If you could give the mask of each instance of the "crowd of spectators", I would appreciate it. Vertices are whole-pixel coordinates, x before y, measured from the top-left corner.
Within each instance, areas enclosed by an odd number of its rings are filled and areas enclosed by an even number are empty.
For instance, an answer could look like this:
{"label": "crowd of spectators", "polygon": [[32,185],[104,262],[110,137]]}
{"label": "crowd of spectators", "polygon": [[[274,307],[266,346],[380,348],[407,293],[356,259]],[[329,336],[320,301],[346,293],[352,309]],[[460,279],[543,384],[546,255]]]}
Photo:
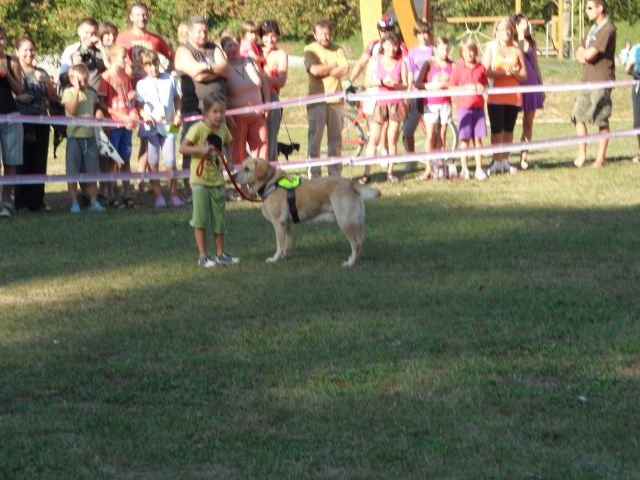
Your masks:
{"label": "crowd of spectators", "polygon": [[[178,28],[179,44],[174,52],[167,38],[148,30],[149,8],[137,1],[127,10],[130,27],[121,33],[113,23],[84,18],[77,27],[78,40],[63,50],[59,78],[52,80],[48,73],[35,65],[36,43],[26,35],[18,37],[9,49],[5,30],[0,26],[0,114],[45,115],[58,112],[77,119],[102,118],[118,121],[122,126],[106,129],[108,150],[94,128],[80,124],[67,126],[66,173],[129,172],[134,134],[139,135],[138,172],[159,170],[160,156],[166,168],[177,169],[176,146],[182,144],[208,98],[224,98],[226,108],[240,108],[277,100],[288,79],[288,56],[278,45],[281,33],[276,20],[243,21],[241,34],[225,29],[213,41],[206,18],[194,16]],[[493,40],[481,49],[469,39],[459,44],[460,59],[454,62],[448,38],[434,37],[430,24],[419,20],[413,29],[419,45],[408,51],[397,33],[394,19],[384,16],[378,24],[379,38],[367,46],[351,72],[343,48],[333,42],[331,22],[319,20],[311,27],[314,41],[304,48],[304,65],[308,76],[308,94],[332,94],[349,88],[366,69],[364,84],[369,91],[472,89],[478,93],[452,97],[446,95],[414,100],[377,100],[367,106],[369,134],[366,156],[395,154],[401,135],[408,153],[415,149],[414,132],[419,119],[426,125],[426,151],[443,150],[455,103],[461,147],[480,146],[487,134],[486,111],[489,120],[491,144],[512,142],[517,116],[523,111],[522,141],[531,141],[536,111],[544,107],[543,92],[481,95],[482,88],[543,84],[531,28],[526,16],[519,14],[496,21]],[[49,125],[10,122],[0,124],[0,143],[5,175],[46,173],[50,131]],[[281,110],[227,116],[226,125],[230,133],[229,160],[237,168],[248,154],[277,162]],[[606,0],[587,0],[586,15],[593,24],[576,53],[576,60],[583,65],[583,82],[614,80],[616,30],[608,18]],[[343,98],[307,105],[309,159],[320,157],[322,137],[327,130],[328,157],[341,157],[344,111]],[[125,181],[120,190],[111,182],[68,185],[72,212],[136,206],[135,188]],[[607,132],[611,111],[610,88],[578,92],[571,117],[578,135],[587,135],[587,124],[595,124],[601,132]],[[47,210],[43,184],[3,187],[0,217],[10,217],[14,209]],[[187,178],[180,193],[176,180],[170,181],[168,201],[164,198],[158,181],[151,182],[156,207],[179,206],[192,203],[192,188]],[[474,177],[481,181],[491,174],[516,171],[505,153],[497,153],[486,170],[476,155]],[[639,47],[627,45],[620,55],[628,72],[637,77]],[[421,180],[446,176],[447,165],[438,162],[427,165]],[[593,166],[605,164],[607,141],[602,140]],[[633,89],[634,127],[640,127],[637,87]],[[579,168],[587,159],[586,144],[581,144],[574,163]],[[462,157],[460,178],[470,179],[468,159]],[[182,154],[182,169],[192,168],[188,147]],[[530,165],[527,151],[521,153],[519,167],[524,170]],[[329,175],[341,175],[341,164],[328,166]],[[321,167],[312,167],[308,171],[310,178],[321,176]],[[390,163],[385,174],[388,181],[397,181]],[[359,182],[369,183],[371,172],[368,166]],[[146,189],[142,180],[135,187]]]}

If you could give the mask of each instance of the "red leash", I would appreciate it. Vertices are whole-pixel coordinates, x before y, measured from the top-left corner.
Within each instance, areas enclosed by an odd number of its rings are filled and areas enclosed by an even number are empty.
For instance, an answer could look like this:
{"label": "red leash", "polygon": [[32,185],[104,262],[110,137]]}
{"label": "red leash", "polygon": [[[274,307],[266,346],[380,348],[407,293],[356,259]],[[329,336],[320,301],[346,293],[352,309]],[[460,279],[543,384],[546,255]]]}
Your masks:
{"label": "red leash", "polygon": [[[261,202],[261,200],[250,197],[246,195],[236,181],[234,176],[231,171],[224,155],[218,148],[210,144],[214,151],[222,160],[224,167],[228,174],[230,180],[235,189],[240,195],[244,199],[251,202]],[[202,172],[206,155],[203,155],[197,168],[196,173],[199,177],[202,173]]]}

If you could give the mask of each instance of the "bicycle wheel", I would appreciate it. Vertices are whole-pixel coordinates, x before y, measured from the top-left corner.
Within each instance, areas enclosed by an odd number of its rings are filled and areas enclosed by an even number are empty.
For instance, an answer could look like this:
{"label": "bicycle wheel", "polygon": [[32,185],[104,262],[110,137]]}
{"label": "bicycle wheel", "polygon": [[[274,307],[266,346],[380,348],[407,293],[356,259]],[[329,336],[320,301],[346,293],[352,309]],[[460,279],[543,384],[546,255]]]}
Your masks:
{"label": "bicycle wheel", "polygon": [[368,139],[365,129],[360,125],[359,117],[348,113],[345,117],[342,132],[342,155],[348,157],[359,157],[365,149]]}

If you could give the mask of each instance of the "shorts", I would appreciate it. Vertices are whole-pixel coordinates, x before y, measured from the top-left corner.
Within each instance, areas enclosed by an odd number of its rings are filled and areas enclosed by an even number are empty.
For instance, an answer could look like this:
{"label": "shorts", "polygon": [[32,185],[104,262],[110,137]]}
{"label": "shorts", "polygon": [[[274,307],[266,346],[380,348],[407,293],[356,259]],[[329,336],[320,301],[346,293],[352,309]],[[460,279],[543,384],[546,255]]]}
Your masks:
{"label": "shorts", "polygon": [[94,136],[85,138],[77,138],[73,137],[67,138],[66,151],[66,171],[67,175],[81,173],[98,173],[99,170],[98,147]]}
{"label": "shorts", "polygon": [[193,212],[190,225],[195,228],[205,229],[212,225],[214,234],[223,234],[225,229],[224,221],[225,199],[224,187],[211,187],[200,185],[192,185]]}
{"label": "shorts", "polygon": [[401,122],[407,117],[407,108],[403,100],[401,103],[380,104],[376,104],[371,120],[372,122],[382,124],[388,120],[390,121]]}
{"label": "shorts", "polygon": [[2,152],[1,158],[5,166],[19,166],[23,165],[23,140],[24,136],[23,125],[20,123],[0,123],[0,149]]}
{"label": "shorts", "polygon": [[640,94],[638,85],[634,85],[631,90],[631,94],[633,113],[633,128],[635,129],[640,128]]}
{"label": "shorts", "polygon": [[113,128],[110,130],[108,135],[110,143],[114,146],[121,158],[125,161],[129,161],[131,157],[132,141],[132,132],[123,126],[118,128]]}
{"label": "shorts", "polygon": [[513,133],[518,115],[521,106],[500,104],[488,104],[487,107],[491,131],[492,135],[503,133]]}
{"label": "shorts", "polygon": [[163,165],[167,168],[175,169],[176,165],[175,145],[176,137],[175,135],[161,136],[163,135],[155,134],[146,138],[148,145],[147,149],[148,155],[148,163],[155,166],[159,163],[160,153],[162,151]]}
{"label": "shorts", "polygon": [[403,137],[407,138],[406,137],[414,135],[416,129],[420,119],[422,112],[418,109],[418,105],[422,107],[421,110],[423,110],[423,98],[418,98],[416,99],[410,99],[411,104],[408,110],[407,115],[403,124]]}
{"label": "shorts", "polygon": [[428,124],[445,125],[451,121],[452,117],[452,107],[450,103],[445,103],[441,104],[424,104],[424,112],[423,116],[424,122]]}
{"label": "shorts", "polygon": [[485,115],[484,108],[477,107],[468,109],[462,108],[457,109],[459,136],[460,140],[467,141],[472,139],[485,137],[487,134]]}
{"label": "shorts", "polygon": [[572,123],[590,123],[602,127],[608,127],[610,118],[612,111],[612,104],[610,96],[612,89],[595,89],[597,90],[582,91],[578,92],[575,101],[571,117]]}

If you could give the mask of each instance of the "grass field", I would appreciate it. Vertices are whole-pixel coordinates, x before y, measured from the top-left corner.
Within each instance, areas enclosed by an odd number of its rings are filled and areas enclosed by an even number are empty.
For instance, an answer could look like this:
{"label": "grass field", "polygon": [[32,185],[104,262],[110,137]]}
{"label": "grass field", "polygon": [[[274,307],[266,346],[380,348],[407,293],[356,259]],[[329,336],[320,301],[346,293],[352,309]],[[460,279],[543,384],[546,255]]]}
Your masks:
{"label": "grass field", "polygon": [[[340,268],[350,249],[335,225],[294,226],[293,256],[274,266],[263,262],[275,249],[273,230],[254,204],[228,203],[227,249],[242,258],[240,265],[206,271],[195,266],[196,253],[188,208],[159,211],[146,207],[97,215],[69,216],[62,186],[54,186],[47,197],[54,210],[46,215],[22,214],[0,226],[0,478],[392,478],[637,479],[640,475],[640,302],[637,291],[640,280],[640,171],[628,159],[638,148],[633,138],[611,142],[609,166],[601,170],[569,168],[575,149],[531,153],[536,169],[479,181],[417,181],[418,171],[402,172],[400,184],[378,183],[383,198],[367,203],[367,242],[362,262],[350,271]],[[535,133],[539,139],[570,135],[573,129],[566,121],[573,98],[550,98]],[[631,127],[627,90],[615,93],[613,130]],[[548,62],[543,66],[548,83],[565,81],[577,72],[573,65]],[[301,120],[291,113],[292,135],[305,139]],[[305,89],[302,81],[291,80],[290,97]]]}

